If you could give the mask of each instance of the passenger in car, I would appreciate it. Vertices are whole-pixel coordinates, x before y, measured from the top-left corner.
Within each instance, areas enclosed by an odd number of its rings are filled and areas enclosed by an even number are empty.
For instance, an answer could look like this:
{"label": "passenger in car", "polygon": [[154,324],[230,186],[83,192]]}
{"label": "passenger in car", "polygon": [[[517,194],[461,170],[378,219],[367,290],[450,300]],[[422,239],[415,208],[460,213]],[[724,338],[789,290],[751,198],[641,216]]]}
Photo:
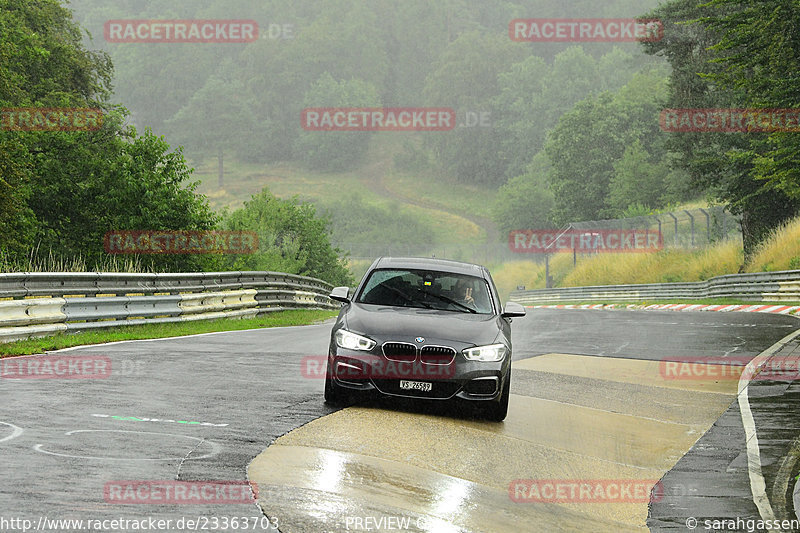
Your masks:
{"label": "passenger in car", "polygon": [[462,303],[471,307],[475,307],[475,302],[473,298],[473,287],[465,280],[461,279],[456,282],[455,289],[456,300]]}

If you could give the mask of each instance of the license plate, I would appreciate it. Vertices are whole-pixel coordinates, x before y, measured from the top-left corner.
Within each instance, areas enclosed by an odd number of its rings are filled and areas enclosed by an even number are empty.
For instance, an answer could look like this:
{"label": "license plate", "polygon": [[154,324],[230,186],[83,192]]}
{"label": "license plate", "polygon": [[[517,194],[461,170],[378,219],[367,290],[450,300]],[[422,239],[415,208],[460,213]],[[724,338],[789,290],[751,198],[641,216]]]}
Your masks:
{"label": "license plate", "polygon": [[405,390],[417,390],[425,392],[429,392],[432,391],[432,383],[426,382],[400,380],[400,389]]}

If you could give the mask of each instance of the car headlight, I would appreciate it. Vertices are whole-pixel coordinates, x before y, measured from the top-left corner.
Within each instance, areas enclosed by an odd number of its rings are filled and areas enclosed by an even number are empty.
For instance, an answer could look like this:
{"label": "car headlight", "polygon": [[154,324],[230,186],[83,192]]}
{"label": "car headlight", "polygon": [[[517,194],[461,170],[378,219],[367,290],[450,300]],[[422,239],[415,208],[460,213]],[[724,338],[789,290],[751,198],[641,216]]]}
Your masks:
{"label": "car headlight", "polygon": [[350,350],[363,351],[368,351],[372,349],[376,346],[376,342],[370,339],[343,329],[339,329],[335,334],[335,340],[338,347]]}
{"label": "car headlight", "polygon": [[501,361],[505,356],[508,350],[508,348],[503,344],[495,344],[489,345],[465,349],[462,352],[467,360],[486,362],[494,362]]}

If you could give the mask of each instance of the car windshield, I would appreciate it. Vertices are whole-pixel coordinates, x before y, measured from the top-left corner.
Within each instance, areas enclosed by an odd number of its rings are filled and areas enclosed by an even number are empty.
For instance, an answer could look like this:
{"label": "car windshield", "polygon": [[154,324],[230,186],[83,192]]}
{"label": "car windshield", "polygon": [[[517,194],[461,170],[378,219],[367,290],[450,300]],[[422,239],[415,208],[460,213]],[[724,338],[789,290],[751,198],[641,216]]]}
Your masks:
{"label": "car windshield", "polygon": [[356,301],[361,303],[402,307],[416,307],[464,313],[491,314],[493,310],[487,284],[483,279],[474,276],[445,272],[422,270],[390,269],[380,269],[371,273]]}

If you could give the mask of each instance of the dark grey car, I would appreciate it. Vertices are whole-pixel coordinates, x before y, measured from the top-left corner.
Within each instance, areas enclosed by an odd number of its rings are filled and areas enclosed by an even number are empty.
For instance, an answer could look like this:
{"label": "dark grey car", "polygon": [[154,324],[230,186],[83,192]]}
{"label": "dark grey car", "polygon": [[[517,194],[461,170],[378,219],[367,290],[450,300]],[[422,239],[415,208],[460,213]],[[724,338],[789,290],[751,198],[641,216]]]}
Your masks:
{"label": "dark grey car", "polygon": [[525,316],[524,307],[512,302],[502,309],[495,285],[487,269],[478,265],[444,260],[417,258],[379,258],[370,267],[351,296],[347,287],[336,287],[329,296],[344,303],[332,330],[327,365],[325,398],[329,403],[342,404],[368,393],[435,400],[465,400],[478,404],[490,420],[503,420],[507,414],[511,373],[511,317]]}

